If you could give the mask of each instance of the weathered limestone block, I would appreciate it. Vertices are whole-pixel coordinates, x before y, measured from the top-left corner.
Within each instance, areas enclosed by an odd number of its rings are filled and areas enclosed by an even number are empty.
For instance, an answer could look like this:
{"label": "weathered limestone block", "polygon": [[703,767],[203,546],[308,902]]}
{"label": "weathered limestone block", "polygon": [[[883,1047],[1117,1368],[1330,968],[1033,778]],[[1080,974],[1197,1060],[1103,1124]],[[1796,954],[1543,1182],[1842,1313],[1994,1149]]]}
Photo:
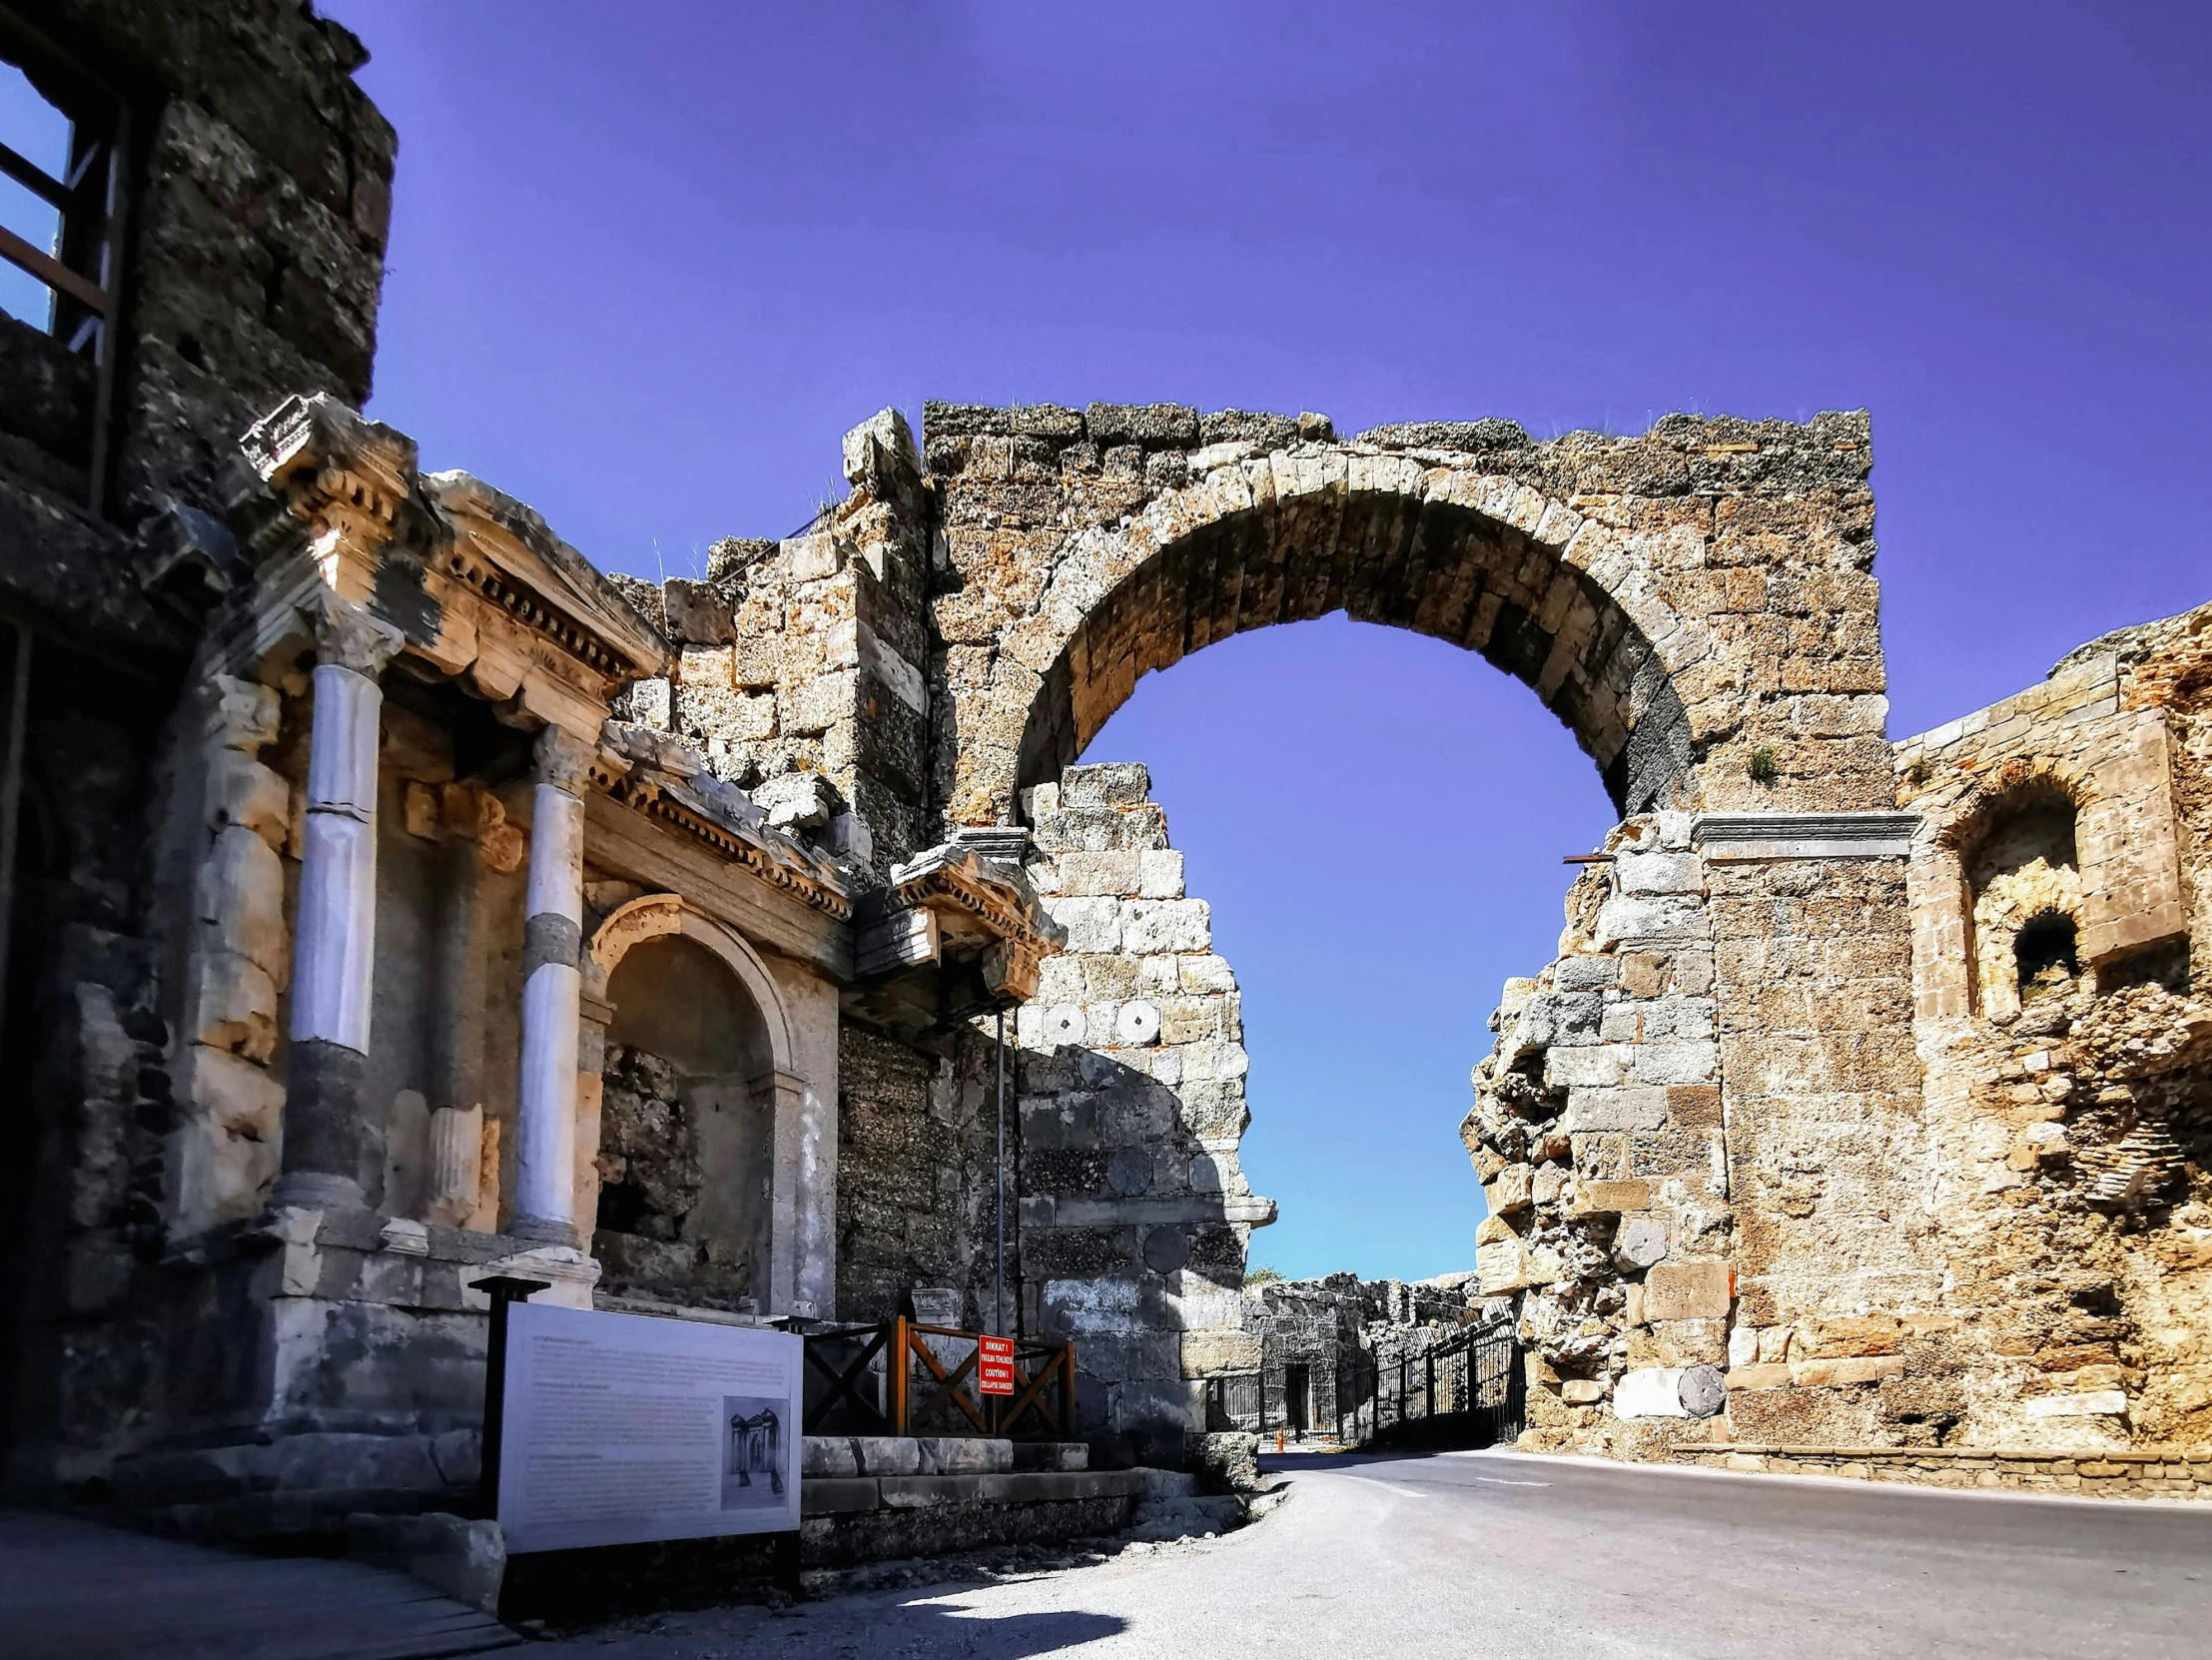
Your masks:
{"label": "weathered limestone block", "polygon": [[191,1043],[238,1054],[255,1063],[266,1062],[273,1052],[277,1034],[278,991],[272,975],[243,956],[220,950],[194,953],[188,970],[190,977],[184,1033]]}
{"label": "weathered limestone block", "polygon": [[1616,857],[1615,876],[1622,893],[1637,896],[1693,894],[1702,893],[1704,886],[1703,861],[1697,855],[1685,852],[1623,852]]}
{"label": "weathered limestone block", "polygon": [[1569,1133],[1657,1131],[1668,1122],[1669,1100],[1666,1088],[1643,1085],[1623,1087],[1585,1087],[1568,1090],[1568,1108],[1562,1127]]}
{"label": "weathered limestone block", "polygon": [[1698,941],[1711,937],[1704,907],[1695,897],[1684,895],[1633,897],[1625,895],[1609,900],[1599,913],[1592,938],[1601,951],[1629,943]]}
{"label": "weathered limestone block", "polygon": [[1209,953],[1202,955],[1186,955],[1175,958],[1176,986],[1184,995],[1198,996],[1236,993],[1237,986],[1233,972],[1225,960]]}
{"label": "weathered limestone block", "polygon": [[733,638],[730,599],[711,583],[672,577],[661,588],[666,631],[671,640],[694,646],[716,646],[729,644]]}
{"label": "weathered limestone block", "polygon": [[1210,909],[1205,901],[1192,899],[1138,900],[1128,906],[1121,948],[1134,956],[1158,953],[1203,953],[1211,950]]}
{"label": "weathered limestone block", "polygon": [[218,831],[238,825],[260,837],[273,848],[282,849],[290,832],[290,786],[280,774],[237,748],[217,749],[210,759],[208,790],[210,827]]}
{"label": "weathered limestone block", "polygon": [[2074,1394],[2041,1396],[2028,1399],[2022,1405],[2023,1414],[2030,1419],[2109,1416],[2122,1418],[2129,1412],[2129,1401],[2124,1391],[2113,1389]]}
{"label": "weathered limestone block", "polygon": [[1792,1385],[1802,1388],[1830,1387],[1878,1381],[1905,1376],[1905,1361],[1899,1356],[1862,1356],[1849,1358],[1818,1359],[1791,1362],[1788,1368]]}
{"label": "weathered limestone block", "polygon": [[1502,1217],[1526,1210],[1531,1202],[1532,1167],[1524,1164],[1507,1166],[1485,1189],[1485,1196],[1490,1214],[1494,1217]]}
{"label": "weathered limestone block", "polygon": [[1176,849],[1140,849],[1138,856],[1139,865],[1138,896],[1146,899],[1181,899],[1185,896],[1183,854]]}
{"label": "weathered limestone block", "polygon": [[1577,1182],[1572,1210],[1576,1216],[1600,1215],[1643,1211],[1653,1203],[1652,1183],[1641,1180],[1623,1180],[1613,1181],[1592,1180]]}
{"label": "weathered limestone block", "polygon": [[237,955],[281,981],[290,955],[284,919],[284,875],[279,854],[255,830],[236,825],[219,832],[200,876],[197,911],[208,947]]}
{"label": "weathered limestone block", "polygon": [[1700,1318],[1725,1318],[1731,1309],[1733,1272],[1726,1262],[1662,1263],[1650,1269],[1644,1284],[1644,1316],[1651,1321]]}
{"label": "weathered limestone block", "polygon": [[1068,932],[1067,952],[1074,956],[1113,953],[1121,944],[1122,903],[1112,896],[1055,896],[1046,900],[1045,907],[1049,915]]}
{"label": "weathered limestone block", "polygon": [[[1614,1257],[1625,1269],[1650,1268],[1664,1259],[1671,1248],[1666,1225],[1660,1218],[1638,1215],[1625,1220],[1616,1234],[1613,1248]],[[1645,1290],[1645,1312],[1647,1318],[1669,1316],[1652,1314],[1654,1302],[1648,1281]],[[1674,1306],[1663,1299],[1659,1306]]]}
{"label": "weathered limestone block", "polygon": [[1478,1286],[1482,1295],[1499,1295],[1556,1282],[1565,1271],[1559,1252],[1548,1245],[1532,1245],[1522,1239],[1510,1238],[1477,1246]]}
{"label": "weathered limestone block", "polygon": [[851,716],[857,696],[857,674],[850,669],[824,673],[790,691],[777,694],[782,729],[785,735],[809,735],[823,733]]}
{"label": "weathered limestone block", "polygon": [[1629,1083],[1630,1065],[1638,1050],[1628,1045],[1595,1045],[1588,1047],[1549,1050],[1545,1055],[1543,1081],[1552,1090],[1572,1089],[1612,1090]]}
{"label": "weathered limestone block", "polygon": [[170,1238],[186,1238],[219,1224],[252,1216],[264,1205],[277,1173],[285,1089],[260,1066],[229,1051],[191,1043],[177,1065],[173,1090],[184,1115],[167,1142],[165,1207]]}
{"label": "weathered limestone block", "polygon": [[1181,1334],[1179,1356],[1182,1375],[1193,1378],[1255,1370],[1261,1364],[1261,1344],[1258,1334],[1240,1329],[1211,1328],[1185,1331]]}

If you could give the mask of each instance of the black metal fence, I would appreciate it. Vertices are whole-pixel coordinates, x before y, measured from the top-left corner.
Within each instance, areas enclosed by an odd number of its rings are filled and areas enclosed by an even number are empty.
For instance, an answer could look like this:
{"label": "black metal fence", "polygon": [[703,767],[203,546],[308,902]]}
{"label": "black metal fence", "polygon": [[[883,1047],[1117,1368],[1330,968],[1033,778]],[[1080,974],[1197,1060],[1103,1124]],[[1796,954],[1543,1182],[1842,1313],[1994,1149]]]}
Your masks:
{"label": "black metal fence", "polygon": [[1367,1440],[1384,1445],[1439,1447],[1483,1447],[1514,1440],[1525,1426],[1525,1370],[1512,1321],[1466,1327],[1420,1352],[1408,1351],[1377,1366]]}
{"label": "black metal fence", "polygon": [[1215,1376],[1204,1380],[1207,1430],[1298,1434],[1301,1414],[1294,1408],[1292,1371],[1304,1372],[1307,1432],[1329,1434],[1338,1445],[1480,1447],[1513,1441],[1525,1426],[1525,1374],[1513,1321],[1501,1321],[1448,1333],[1428,1349],[1381,1360],[1367,1349],[1339,1348],[1331,1373],[1313,1364]]}

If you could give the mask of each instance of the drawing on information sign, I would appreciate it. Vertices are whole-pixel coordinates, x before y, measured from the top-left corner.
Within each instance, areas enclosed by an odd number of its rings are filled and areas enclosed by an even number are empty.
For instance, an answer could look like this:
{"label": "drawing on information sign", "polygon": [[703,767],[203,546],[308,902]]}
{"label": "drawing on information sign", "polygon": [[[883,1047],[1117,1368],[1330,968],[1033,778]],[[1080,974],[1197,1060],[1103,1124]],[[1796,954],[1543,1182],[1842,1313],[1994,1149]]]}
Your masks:
{"label": "drawing on information sign", "polygon": [[780,1401],[765,1397],[725,1395],[722,1402],[728,1435],[720,1507],[725,1510],[779,1504],[784,1487]]}
{"label": "drawing on information sign", "polygon": [[1010,1396],[1015,1393],[1014,1343],[1012,1338],[985,1335],[978,1338],[978,1388],[980,1394]]}

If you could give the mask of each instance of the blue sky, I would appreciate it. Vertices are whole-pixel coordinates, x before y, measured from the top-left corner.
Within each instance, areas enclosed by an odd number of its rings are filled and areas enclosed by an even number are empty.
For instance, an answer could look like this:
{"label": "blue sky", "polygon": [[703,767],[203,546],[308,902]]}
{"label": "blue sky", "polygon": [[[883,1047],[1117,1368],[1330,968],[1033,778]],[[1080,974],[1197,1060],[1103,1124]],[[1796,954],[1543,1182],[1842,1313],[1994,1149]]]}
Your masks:
{"label": "blue sky", "polygon": [[[1542,434],[1584,425],[1634,432],[1670,409],[1800,417],[1829,407],[1872,410],[1894,735],[1923,728],[2020,687],[2084,637],[2206,598],[2204,455],[2212,451],[2212,332],[2205,309],[2212,12],[2178,4],[1564,4],[609,6],[339,0],[375,57],[361,77],[402,135],[374,414],[418,437],[427,466],[463,465],[527,500],[604,566],[686,573],[718,535],[787,533],[837,484],[838,434],[886,403],[1154,401],[1328,413],[1345,431],[1388,419],[1510,415]],[[1332,620],[1226,641],[1143,683],[1090,757],[1144,760],[1246,993],[1254,1185],[1284,1205],[1253,1254],[1289,1272],[1428,1273],[1469,1264],[1481,1201],[1454,1133],[1500,980],[1544,963],[1560,928],[1561,854],[1590,847],[1611,818],[1590,765],[1524,689],[1445,646]]]}

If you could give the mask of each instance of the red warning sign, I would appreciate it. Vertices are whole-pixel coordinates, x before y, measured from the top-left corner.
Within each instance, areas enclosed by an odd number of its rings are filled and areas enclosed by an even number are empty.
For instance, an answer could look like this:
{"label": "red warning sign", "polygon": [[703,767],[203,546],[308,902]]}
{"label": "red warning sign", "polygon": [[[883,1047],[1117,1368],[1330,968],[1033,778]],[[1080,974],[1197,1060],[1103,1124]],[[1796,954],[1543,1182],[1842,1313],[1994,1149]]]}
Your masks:
{"label": "red warning sign", "polygon": [[978,1368],[979,1392],[986,1395],[1010,1395],[1015,1394],[1014,1342],[1012,1338],[984,1335],[979,1338]]}

